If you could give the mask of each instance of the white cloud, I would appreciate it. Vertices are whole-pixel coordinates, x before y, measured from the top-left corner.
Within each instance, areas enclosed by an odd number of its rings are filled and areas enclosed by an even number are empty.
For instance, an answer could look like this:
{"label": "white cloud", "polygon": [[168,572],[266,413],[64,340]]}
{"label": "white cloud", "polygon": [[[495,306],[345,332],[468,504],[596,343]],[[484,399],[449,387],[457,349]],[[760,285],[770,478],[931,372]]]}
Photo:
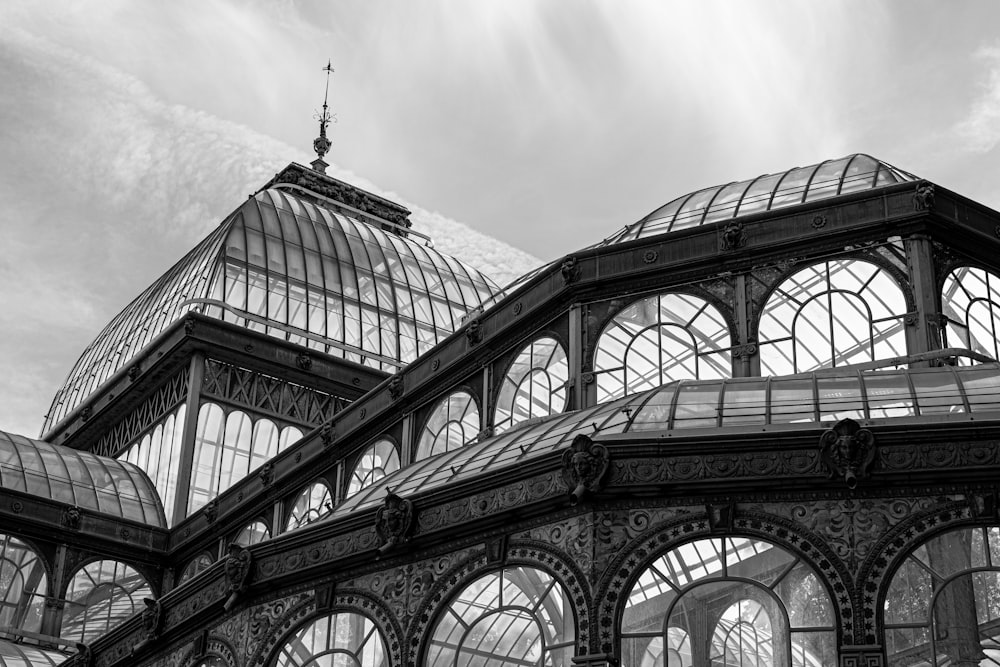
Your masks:
{"label": "white cloud", "polygon": [[980,85],[979,94],[973,102],[968,116],[955,126],[956,133],[963,141],[967,149],[973,152],[984,153],[991,151],[1000,143],[1000,42],[992,45],[982,46],[975,52],[974,59],[985,63],[986,75]]}

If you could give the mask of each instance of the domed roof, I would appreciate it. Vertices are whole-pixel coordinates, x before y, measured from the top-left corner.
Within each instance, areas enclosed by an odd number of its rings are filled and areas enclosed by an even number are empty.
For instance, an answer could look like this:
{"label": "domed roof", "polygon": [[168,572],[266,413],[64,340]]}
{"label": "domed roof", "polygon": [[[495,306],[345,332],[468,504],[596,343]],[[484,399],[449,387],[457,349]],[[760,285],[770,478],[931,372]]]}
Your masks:
{"label": "domed roof", "polygon": [[798,167],[774,174],[761,175],[753,179],[706,188],[677,198],[660,207],[640,220],[608,238],[598,245],[607,245],[652,236],[768,210],[773,210],[860,191],[873,189],[897,183],[918,180],[915,176],[865,154],[853,154],[839,159],[829,160],[805,167]]}
{"label": "domed roof", "polygon": [[197,312],[372,367],[390,371],[408,363],[459,328],[463,317],[499,290],[493,281],[478,271],[417,242],[367,224],[340,207],[336,212],[279,189],[265,189],[246,201],[203,241],[118,314],[85,350],[53,400],[43,428],[43,434],[57,424],[171,324],[189,312]]}

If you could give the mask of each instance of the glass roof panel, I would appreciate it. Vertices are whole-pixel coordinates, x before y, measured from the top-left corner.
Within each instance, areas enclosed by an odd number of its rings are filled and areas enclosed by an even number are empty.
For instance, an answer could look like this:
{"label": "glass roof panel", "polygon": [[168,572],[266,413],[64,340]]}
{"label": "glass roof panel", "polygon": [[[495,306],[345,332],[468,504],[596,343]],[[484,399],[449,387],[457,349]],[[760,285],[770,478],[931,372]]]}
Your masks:
{"label": "glass roof panel", "polygon": [[613,234],[598,245],[607,245],[652,236],[702,224],[711,223],[766,210],[773,210],[853,192],[881,187],[907,181],[917,181],[917,177],[866,155],[857,154],[837,159],[726,185],[703,189],[674,199],[638,221]]}
{"label": "glass roof panel", "polygon": [[[266,190],[249,199],[203,241],[114,318],[83,353],[54,399],[41,432],[48,432],[164,330],[191,310],[388,371],[415,360],[418,351],[413,334],[418,328],[424,347],[440,342],[459,326],[461,317],[489,299],[500,290],[487,276],[412,240],[401,238],[345,215],[332,213],[280,190]],[[395,294],[403,293],[416,308],[399,308]]]}
{"label": "glass roof panel", "polygon": [[63,663],[69,658],[66,654],[50,649],[42,649],[37,647],[9,641],[4,639],[0,639],[0,667],[54,667]]}
{"label": "glass roof panel", "polygon": [[106,513],[159,527],[166,527],[164,513],[152,482],[139,468],[129,463],[0,431],[0,487],[16,490],[102,513]]}

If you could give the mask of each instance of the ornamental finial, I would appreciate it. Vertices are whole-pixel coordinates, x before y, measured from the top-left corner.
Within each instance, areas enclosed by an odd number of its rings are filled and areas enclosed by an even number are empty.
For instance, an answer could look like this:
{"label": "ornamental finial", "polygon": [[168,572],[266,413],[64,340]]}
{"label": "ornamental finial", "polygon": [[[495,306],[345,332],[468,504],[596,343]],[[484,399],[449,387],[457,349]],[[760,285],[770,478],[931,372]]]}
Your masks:
{"label": "ornamental finial", "polygon": [[328,59],[328,65],[322,69],[327,73],[326,88],[322,112],[317,112],[315,118],[319,121],[320,127],[320,133],[313,143],[313,147],[318,157],[311,163],[314,170],[324,173],[328,165],[323,159],[333,143],[327,138],[326,129],[332,118],[328,110],[328,100],[329,82],[330,74],[334,72],[331,61]]}

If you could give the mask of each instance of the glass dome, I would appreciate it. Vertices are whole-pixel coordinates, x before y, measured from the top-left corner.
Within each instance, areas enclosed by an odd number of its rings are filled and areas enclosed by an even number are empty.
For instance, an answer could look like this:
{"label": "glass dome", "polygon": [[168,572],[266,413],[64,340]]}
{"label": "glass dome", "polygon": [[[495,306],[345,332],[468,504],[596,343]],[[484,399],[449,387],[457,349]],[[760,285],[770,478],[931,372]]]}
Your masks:
{"label": "glass dome", "polygon": [[170,325],[189,312],[197,312],[352,361],[389,371],[407,364],[460,327],[462,318],[496,293],[499,288],[484,274],[413,240],[375,228],[352,217],[317,206],[282,190],[268,189],[249,199],[194,249],[116,316],[85,350],[53,400],[42,430],[45,434]]}
{"label": "glass dome", "polygon": [[95,511],[160,527],[166,527],[164,512],[152,482],[138,467],[125,462],[0,431],[0,487],[84,508]]}
{"label": "glass dome", "polygon": [[897,183],[919,180],[915,176],[865,154],[854,154],[843,158],[825,161],[815,165],[795,168],[776,174],[763,175],[754,179],[706,188],[670,201],[635,223],[606,239],[598,245],[607,245],[684,229],[759,212],[778,209],[864,190],[869,190]]}

